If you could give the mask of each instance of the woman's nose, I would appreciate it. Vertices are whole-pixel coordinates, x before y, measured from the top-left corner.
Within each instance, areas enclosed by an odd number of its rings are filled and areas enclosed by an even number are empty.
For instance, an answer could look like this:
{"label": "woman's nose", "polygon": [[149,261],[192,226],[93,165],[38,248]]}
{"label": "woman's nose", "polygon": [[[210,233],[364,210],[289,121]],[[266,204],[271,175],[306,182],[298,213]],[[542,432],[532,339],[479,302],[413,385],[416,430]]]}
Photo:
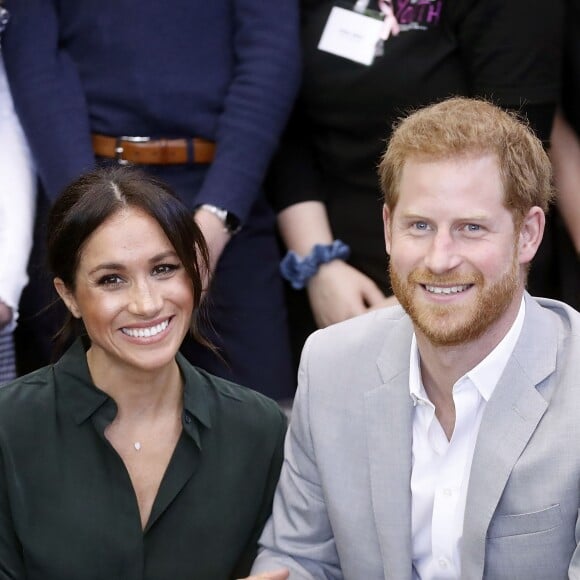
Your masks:
{"label": "woman's nose", "polygon": [[149,317],[154,315],[160,311],[163,302],[160,294],[153,283],[148,282],[141,282],[134,285],[132,289],[129,310],[133,313],[145,317]]}

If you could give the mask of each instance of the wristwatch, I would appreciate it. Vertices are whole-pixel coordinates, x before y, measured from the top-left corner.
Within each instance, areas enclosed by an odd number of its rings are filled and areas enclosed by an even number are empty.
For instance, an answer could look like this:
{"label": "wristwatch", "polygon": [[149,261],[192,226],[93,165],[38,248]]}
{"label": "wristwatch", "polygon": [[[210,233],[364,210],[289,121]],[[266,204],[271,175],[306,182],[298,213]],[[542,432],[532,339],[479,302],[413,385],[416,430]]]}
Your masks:
{"label": "wristwatch", "polygon": [[234,214],[224,209],[211,204],[205,203],[197,206],[196,210],[204,210],[213,214],[221,221],[225,229],[230,235],[234,235],[240,231],[241,227],[240,219]]}

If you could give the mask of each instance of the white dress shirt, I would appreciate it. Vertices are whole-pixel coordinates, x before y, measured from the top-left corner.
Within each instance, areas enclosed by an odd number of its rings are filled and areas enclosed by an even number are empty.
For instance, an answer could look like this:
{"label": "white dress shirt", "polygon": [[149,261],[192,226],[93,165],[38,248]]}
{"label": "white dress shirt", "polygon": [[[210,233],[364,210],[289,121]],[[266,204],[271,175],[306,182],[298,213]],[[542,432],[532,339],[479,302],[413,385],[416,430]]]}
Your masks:
{"label": "white dress shirt", "polygon": [[20,295],[28,280],[27,273],[28,260],[32,245],[36,192],[36,182],[35,173],[28,146],[14,108],[10,91],[7,83],[2,55],[0,50],[0,257],[0,300],[13,309],[13,321],[5,330],[11,332],[15,326]]}
{"label": "white dress shirt", "polygon": [[455,425],[451,440],[448,440],[435,414],[435,407],[428,398],[421,379],[420,358],[415,336],[412,341],[410,360],[410,393],[414,403],[411,488],[412,496],[412,545],[414,578],[424,580],[454,580],[460,577],[461,540],[468,482],[478,431],[486,404],[493,392],[513,351],[521,331],[525,314],[525,307],[523,298],[517,317],[507,334],[489,355],[454,384],[453,393],[456,415]]}

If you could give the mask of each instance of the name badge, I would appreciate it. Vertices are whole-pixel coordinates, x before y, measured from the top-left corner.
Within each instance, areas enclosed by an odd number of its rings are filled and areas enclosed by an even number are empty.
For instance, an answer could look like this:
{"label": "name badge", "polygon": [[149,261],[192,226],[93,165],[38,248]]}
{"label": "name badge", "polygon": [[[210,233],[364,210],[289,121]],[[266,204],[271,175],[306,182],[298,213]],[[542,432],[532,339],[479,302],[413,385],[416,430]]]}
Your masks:
{"label": "name badge", "polygon": [[337,6],[333,6],[318,45],[319,50],[333,54],[367,66],[372,64],[375,56],[383,25],[383,20],[375,18]]}

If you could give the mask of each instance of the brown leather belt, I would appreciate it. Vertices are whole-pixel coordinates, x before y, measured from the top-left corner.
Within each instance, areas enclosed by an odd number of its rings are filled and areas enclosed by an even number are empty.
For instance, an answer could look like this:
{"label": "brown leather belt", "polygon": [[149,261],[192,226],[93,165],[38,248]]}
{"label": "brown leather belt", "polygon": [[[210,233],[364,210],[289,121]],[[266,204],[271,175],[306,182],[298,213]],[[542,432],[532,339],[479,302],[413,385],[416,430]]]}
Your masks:
{"label": "brown leather belt", "polygon": [[133,137],[129,136],[115,137],[93,134],[92,143],[95,154],[101,157],[115,159],[121,164],[131,163],[147,165],[172,165],[193,163],[200,164],[207,164],[212,162],[215,156],[215,150],[216,146],[214,142],[199,138],[165,139],[151,139],[147,137]]}

